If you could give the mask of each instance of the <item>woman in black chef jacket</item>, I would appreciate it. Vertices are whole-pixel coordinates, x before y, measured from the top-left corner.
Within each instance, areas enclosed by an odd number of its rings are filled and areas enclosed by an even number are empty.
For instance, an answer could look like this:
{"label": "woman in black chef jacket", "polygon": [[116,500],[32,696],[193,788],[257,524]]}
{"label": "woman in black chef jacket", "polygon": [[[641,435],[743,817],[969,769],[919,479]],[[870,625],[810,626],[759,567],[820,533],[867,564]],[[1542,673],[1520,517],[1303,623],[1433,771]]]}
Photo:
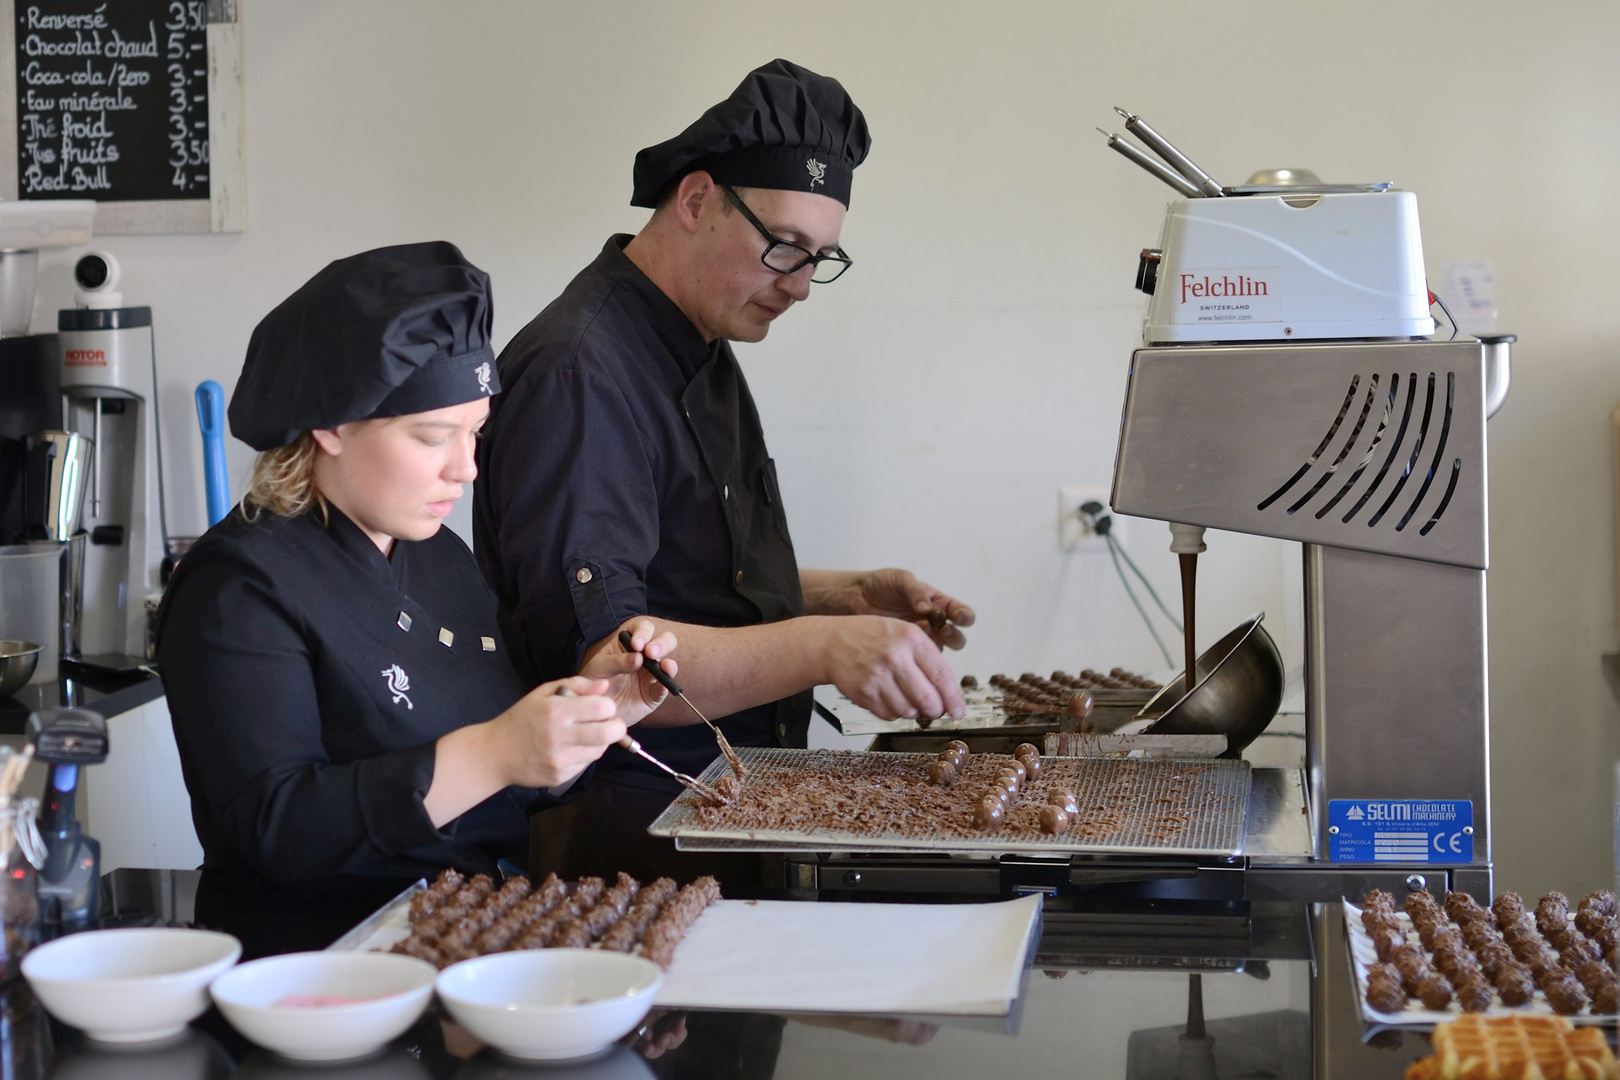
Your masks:
{"label": "woman in black chef jacket", "polygon": [[[497,628],[495,602],[464,543],[441,524],[476,473],[473,445],[498,385],[490,339],[489,279],[447,242],[384,248],[334,262],[269,314],[256,328],[228,411],[232,433],[260,452],[244,502],[189,549],[170,582],[159,617],[158,656],[204,862],[198,921],[252,934],[253,953],[322,945],[411,880],[449,867],[495,874],[497,859],[526,859],[529,813],[558,801],[603,752],[663,699],[637,653],[615,650],[592,659],[584,675],[523,692]],[[665,657],[675,640],[642,618],[626,624],[649,658]]]}

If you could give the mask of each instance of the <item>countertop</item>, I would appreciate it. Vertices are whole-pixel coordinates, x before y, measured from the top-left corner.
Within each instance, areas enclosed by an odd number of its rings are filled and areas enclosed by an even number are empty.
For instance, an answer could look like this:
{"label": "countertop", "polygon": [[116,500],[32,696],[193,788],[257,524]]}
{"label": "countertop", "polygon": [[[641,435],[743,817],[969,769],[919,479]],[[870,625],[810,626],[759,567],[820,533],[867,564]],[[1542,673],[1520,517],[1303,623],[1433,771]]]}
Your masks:
{"label": "countertop", "polygon": [[0,699],[0,735],[22,734],[29,714],[40,709],[68,706],[81,706],[94,709],[108,719],[157,699],[164,694],[161,680],[154,675],[138,674],[125,677],[110,675],[90,677],[66,677],[30,684],[10,697]]}
{"label": "countertop", "polygon": [[[1074,1077],[1396,1077],[1428,1047],[1422,1035],[1396,1034],[1367,1039],[1354,1008],[1339,909],[1280,904],[1231,904],[1197,915],[1181,910],[1069,910],[1050,913],[1021,998],[1007,1018],[947,1021],[916,1017],[837,1016],[795,1017],[745,1011],[655,1015],[632,1042],[587,1065],[547,1069],[508,1062],[484,1050],[434,1010],[381,1055],[359,1063],[315,1068],[290,1065],[246,1044],[212,1011],[171,1044],[136,1050],[100,1047],[45,1016],[21,979],[6,986],[0,1037],[0,1074],[8,1077],[157,1078],[287,1077],[291,1080],[474,1078],[798,1078],[854,1077],[982,1080],[985,1076]],[[199,881],[196,872],[122,870],[110,875],[104,886],[109,923],[190,922]],[[1205,1041],[1184,1039],[1190,1001],[1196,993],[1208,1017]],[[1215,1071],[1188,1070],[1209,1056]],[[659,1036],[667,1046],[660,1054],[648,1044]]]}

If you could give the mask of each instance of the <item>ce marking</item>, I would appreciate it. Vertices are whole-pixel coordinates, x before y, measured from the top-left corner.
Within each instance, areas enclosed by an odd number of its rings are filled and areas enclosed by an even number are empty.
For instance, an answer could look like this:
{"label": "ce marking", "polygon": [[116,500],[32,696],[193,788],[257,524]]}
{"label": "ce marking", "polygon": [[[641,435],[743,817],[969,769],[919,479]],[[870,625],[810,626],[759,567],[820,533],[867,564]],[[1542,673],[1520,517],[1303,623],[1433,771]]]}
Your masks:
{"label": "ce marking", "polygon": [[1448,839],[1445,833],[1437,833],[1433,839],[1433,846],[1436,852],[1443,854],[1449,851],[1453,853],[1461,854],[1461,839],[1464,834],[1459,832],[1451,834]]}

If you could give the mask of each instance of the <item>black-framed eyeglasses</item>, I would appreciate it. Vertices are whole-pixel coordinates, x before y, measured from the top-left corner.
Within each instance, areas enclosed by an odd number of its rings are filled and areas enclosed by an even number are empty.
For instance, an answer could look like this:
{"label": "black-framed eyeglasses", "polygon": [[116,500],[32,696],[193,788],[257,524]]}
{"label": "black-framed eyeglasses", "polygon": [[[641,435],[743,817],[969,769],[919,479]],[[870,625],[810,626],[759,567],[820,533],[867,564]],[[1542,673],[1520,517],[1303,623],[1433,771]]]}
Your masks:
{"label": "black-framed eyeglasses", "polygon": [[768,243],[760,259],[767,268],[781,274],[793,274],[807,265],[813,265],[811,282],[824,284],[837,280],[852,264],[852,260],[841,247],[835,248],[835,255],[817,255],[799,245],[780,238],[771,233],[729,185],[721,183],[720,187],[732,205],[738,209]]}

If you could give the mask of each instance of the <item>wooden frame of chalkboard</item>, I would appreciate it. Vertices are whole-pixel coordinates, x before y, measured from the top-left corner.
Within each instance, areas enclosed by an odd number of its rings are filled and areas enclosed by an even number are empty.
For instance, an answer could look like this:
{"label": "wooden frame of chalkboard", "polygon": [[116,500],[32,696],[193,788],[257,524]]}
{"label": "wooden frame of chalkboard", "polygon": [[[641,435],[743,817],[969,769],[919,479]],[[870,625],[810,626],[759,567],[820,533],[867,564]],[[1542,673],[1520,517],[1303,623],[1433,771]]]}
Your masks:
{"label": "wooden frame of chalkboard", "polygon": [[242,232],[245,227],[241,55],[237,0],[0,0],[0,199],[94,198],[99,204],[93,231],[98,235]]}

